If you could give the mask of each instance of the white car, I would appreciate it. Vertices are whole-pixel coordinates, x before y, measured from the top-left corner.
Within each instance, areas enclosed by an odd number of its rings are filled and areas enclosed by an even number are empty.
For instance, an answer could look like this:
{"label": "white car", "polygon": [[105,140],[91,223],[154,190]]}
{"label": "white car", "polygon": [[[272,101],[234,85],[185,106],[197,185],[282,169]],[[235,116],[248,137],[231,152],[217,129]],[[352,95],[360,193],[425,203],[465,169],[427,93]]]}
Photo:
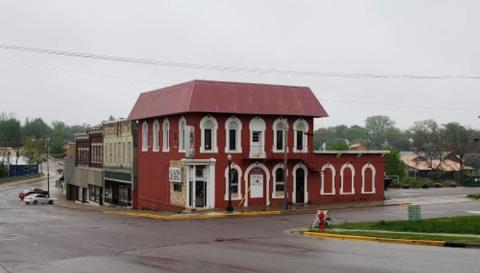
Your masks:
{"label": "white car", "polygon": [[26,196],[23,201],[28,205],[33,204],[31,205],[44,204],[53,204],[53,200],[48,197],[47,195],[43,194],[31,194],[27,196]]}

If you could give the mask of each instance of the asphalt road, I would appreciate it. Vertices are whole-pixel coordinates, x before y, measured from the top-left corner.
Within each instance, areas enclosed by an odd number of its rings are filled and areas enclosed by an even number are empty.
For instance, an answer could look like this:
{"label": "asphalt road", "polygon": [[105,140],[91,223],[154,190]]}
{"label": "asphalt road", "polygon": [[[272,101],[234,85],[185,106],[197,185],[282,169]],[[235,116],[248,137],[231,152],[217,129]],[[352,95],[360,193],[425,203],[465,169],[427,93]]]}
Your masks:
{"label": "asphalt road", "polygon": [[[94,212],[68,209],[52,206],[25,206],[17,200],[18,191],[25,187],[0,187],[0,272],[87,272],[101,273],[106,272],[267,272],[409,272],[478,272],[480,251],[476,250],[332,240],[301,237],[287,234],[284,230],[311,225],[313,215],[296,215],[166,222],[155,220],[103,214]],[[471,210],[480,210],[480,203],[459,198],[462,193],[445,192],[440,196],[409,194],[408,198],[431,203],[422,205],[426,217],[463,214]],[[388,219],[401,219],[406,217],[406,207],[384,207],[380,208],[350,209],[332,211],[333,219],[338,222],[348,221]],[[405,198],[402,192],[395,192],[394,196]]]}

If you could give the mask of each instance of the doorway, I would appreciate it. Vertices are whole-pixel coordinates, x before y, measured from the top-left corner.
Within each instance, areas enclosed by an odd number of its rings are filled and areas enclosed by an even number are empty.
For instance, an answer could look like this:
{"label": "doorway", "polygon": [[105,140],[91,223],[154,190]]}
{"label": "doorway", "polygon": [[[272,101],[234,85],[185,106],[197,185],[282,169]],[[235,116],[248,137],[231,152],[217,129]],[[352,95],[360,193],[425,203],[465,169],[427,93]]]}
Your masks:
{"label": "doorway", "polygon": [[295,202],[300,204],[304,204],[305,202],[305,172],[303,168],[298,168],[295,173],[296,178],[295,185],[295,198],[296,196]]}
{"label": "doorway", "polygon": [[189,176],[188,187],[189,191],[188,196],[188,203],[189,207],[194,208],[208,208],[208,189],[207,185],[209,169],[207,165],[191,165],[189,168]]}

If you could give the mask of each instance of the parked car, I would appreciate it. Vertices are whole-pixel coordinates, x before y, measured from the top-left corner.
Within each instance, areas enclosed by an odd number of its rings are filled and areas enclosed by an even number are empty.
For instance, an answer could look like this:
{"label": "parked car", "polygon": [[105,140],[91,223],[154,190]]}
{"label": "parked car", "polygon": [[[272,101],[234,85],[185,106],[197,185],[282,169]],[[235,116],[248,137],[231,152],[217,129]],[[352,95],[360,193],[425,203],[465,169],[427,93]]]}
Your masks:
{"label": "parked car", "polygon": [[24,200],[25,204],[30,205],[30,204],[34,205],[41,204],[53,204],[53,200],[50,198],[49,198],[47,194],[41,194],[35,193],[37,194],[32,194],[25,197]]}
{"label": "parked car", "polygon": [[19,198],[23,201],[25,197],[31,194],[36,193],[40,193],[44,194],[48,193],[44,190],[40,188],[31,188],[33,189],[25,190],[24,190],[19,193]]}

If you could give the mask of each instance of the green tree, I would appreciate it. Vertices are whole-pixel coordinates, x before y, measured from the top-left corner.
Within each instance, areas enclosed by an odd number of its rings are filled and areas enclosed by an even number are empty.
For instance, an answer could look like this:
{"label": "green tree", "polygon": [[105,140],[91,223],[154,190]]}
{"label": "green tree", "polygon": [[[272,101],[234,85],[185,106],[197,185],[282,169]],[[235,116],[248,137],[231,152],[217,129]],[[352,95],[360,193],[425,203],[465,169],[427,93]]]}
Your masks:
{"label": "green tree", "polygon": [[50,136],[52,132],[52,130],[41,118],[37,118],[35,119],[30,121],[29,119],[26,120],[24,128],[24,135],[25,137],[29,137],[37,139],[44,139]]}
{"label": "green tree", "polygon": [[61,137],[57,136],[53,136],[51,139],[50,144],[50,153],[55,157],[62,157],[65,155],[64,150],[64,139]]}
{"label": "green tree", "polygon": [[362,127],[357,125],[354,125],[350,127],[347,133],[346,138],[352,143],[356,143],[367,144],[368,138],[368,133],[366,129]]}
{"label": "green tree", "polygon": [[327,150],[340,151],[349,150],[349,147],[344,139],[332,139],[327,142],[327,147],[326,145]]}
{"label": "green tree", "polygon": [[467,128],[455,122],[450,122],[452,123],[445,124],[441,134],[443,139],[445,143],[445,148],[450,152],[454,154],[459,159],[460,163],[460,167],[461,173],[460,178],[460,182],[462,182],[463,176],[463,171],[465,163],[465,157],[467,153],[471,152],[474,148],[475,131]]}
{"label": "green tree", "polygon": [[397,150],[390,148],[390,153],[385,156],[385,173],[388,175],[394,175],[399,176],[400,180],[404,179],[405,173],[405,164],[403,163]]}
{"label": "green tree", "polygon": [[27,160],[29,164],[34,165],[40,165],[44,159],[44,158],[46,154],[46,148],[45,141],[42,139],[36,139],[29,137],[27,137],[25,141],[24,149],[23,150],[23,154]]}
{"label": "green tree", "polygon": [[19,121],[12,115],[7,115],[3,113],[0,116],[0,147],[10,147],[14,149],[16,154],[11,155],[9,149],[0,149],[0,156],[2,156],[2,168],[6,170],[5,163],[9,158],[14,156],[17,164],[20,156],[21,145],[23,145],[22,140],[22,134],[21,125]]}
{"label": "green tree", "polygon": [[394,128],[395,122],[387,116],[378,115],[376,116],[372,116],[367,118],[365,128],[368,134],[369,145],[371,148],[378,149],[384,145],[387,141],[387,136],[388,132]]}
{"label": "green tree", "polygon": [[444,147],[444,143],[442,137],[441,129],[438,125],[434,120],[430,119],[430,120],[417,121],[414,125],[410,130],[410,136],[413,141],[413,147],[416,153],[424,158],[431,169],[437,172],[442,164],[434,164],[435,160],[440,160],[437,162],[442,162],[442,152]]}

